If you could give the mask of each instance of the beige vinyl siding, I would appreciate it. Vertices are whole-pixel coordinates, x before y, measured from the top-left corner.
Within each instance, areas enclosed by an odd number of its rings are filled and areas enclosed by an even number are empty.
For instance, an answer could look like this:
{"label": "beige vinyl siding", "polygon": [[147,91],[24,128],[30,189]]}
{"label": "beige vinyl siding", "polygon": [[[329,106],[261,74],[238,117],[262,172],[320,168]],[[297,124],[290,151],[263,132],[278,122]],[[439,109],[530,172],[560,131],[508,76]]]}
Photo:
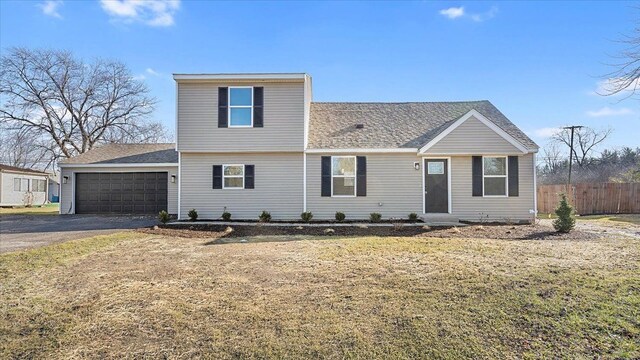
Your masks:
{"label": "beige vinyl siding", "polygon": [[41,205],[46,203],[47,199],[47,192],[46,183],[44,192],[34,191],[35,180],[43,180],[48,183],[48,177],[44,176],[29,174],[24,174],[2,171],[4,172],[0,172],[1,179],[0,184],[1,184],[0,197],[0,205],[5,206],[20,206],[25,205],[26,195],[27,191],[14,191],[14,178],[29,179],[29,191],[33,193],[32,205]]}
{"label": "beige vinyl siding", "polygon": [[[414,170],[414,162],[421,160],[414,154],[398,154],[388,153],[384,154],[333,154],[337,155],[350,155],[367,156],[367,197],[321,197],[321,154],[307,154],[307,210],[314,214],[314,219],[334,219],[335,211],[343,211],[348,219],[368,219],[370,213],[375,212],[382,214],[383,218],[396,217],[405,217],[412,212],[422,214],[422,178],[421,171]],[[327,157],[332,154],[323,154]]]}
{"label": "beige vinyl siding", "polygon": [[[175,183],[171,183],[171,175],[178,175],[178,166],[173,167],[93,167],[89,168],[69,167],[65,167],[61,169],[60,180],[60,187],[61,191],[60,198],[60,214],[75,214],[73,193],[74,185],[74,173],[112,172],[114,173],[125,172],[168,172],[168,197],[167,201],[168,211],[171,214],[177,214],[178,210],[178,178]],[[64,185],[64,176],[68,176],[68,181]]]}
{"label": "beige vinyl siding", "polygon": [[[268,151],[302,151],[304,142],[304,82],[255,84],[255,86],[264,86],[264,128],[218,128],[218,87],[234,86],[234,83],[206,82],[179,82],[177,88],[178,96],[178,127],[177,132],[178,150],[182,152],[245,152]],[[237,86],[248,86],[252,84],[241,83]]]}
{"label": "beige vinyl siding", "polygon": [[471,117],[425,152],[428,154],[445,154],[449,155],[462,154],[519,154],[522,152],[475,117]]}
{"label": "beige vinyl siding", "polygon": [[451,182],[453,215],[464,220],[479,221],[481,213],[491,221],[522,220],[530,220],[533,216],[530,212],[534,207],[533,169],[533,153],[519,157],[519,197],[472,197],[472,156],[460,156],[452,157],[452,175]]}
{"label": "beige vinyl siding", "polygon": [[[181,153],[181,219],[188,219],[187,213],[191,209],[196,209],[201,219],[218,219],[225,209],[232,214],[232,219],[257,219],[262,210],[269,211],[274,219],[298,219],[303,209],[303,153],[255,153],[233,154],[189,153]],[[213,189],[213,165],[223,165],[226,164],[255,165],[255,189]]]}
{"label": "beige vinyl siding", "polygon": [[[371,212],[380,212],[384,218],[397,217],[405,217],[412,212],[423,214],[423,195],[422,174],[424,166],[418,171],[414,170],[414,161],[422,162],[423,158],[410,154],[364,154],[367,158],[367,197],[321,197],[321,155],[307,155],[307,210],[313,212],[315,219],[333,219],[336,211],[343,211],[349,219],[367,219]],[[452,216],[463,220],[478,221],[481,213],[489,215],[489,219],[494,221],[517,220],[530,220],[532,215],[528,211],[533,208],[533,154],[528,154],[519,158],[519,197],[472,197],[471,156],[451,156],[451,203]],[[438,213],[435,217],[443,217]]]}

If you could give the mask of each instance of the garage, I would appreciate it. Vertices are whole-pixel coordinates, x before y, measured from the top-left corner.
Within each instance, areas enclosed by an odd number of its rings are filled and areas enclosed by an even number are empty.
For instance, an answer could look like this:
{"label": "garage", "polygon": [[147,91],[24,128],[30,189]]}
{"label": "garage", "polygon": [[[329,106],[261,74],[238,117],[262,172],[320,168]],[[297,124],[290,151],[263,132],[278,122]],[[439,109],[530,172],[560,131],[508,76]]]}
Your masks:
{"label": "garage", "polygon": [[83,173],[78,171],[75,175],[75,213],[80,214],[156,214],[162,210],[168,210],[168,172],[91,172]]}

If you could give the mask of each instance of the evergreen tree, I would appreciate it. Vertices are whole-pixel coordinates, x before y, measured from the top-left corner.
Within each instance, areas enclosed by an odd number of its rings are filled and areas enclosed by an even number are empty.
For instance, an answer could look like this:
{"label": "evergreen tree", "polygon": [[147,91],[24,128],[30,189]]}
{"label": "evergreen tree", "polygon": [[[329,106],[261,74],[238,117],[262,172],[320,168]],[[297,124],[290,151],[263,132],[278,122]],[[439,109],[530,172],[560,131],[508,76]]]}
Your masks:
{"label": "evergreen tree", "polygon": [[562,193],[559,205],[556,209],[555,214],[559,217],[553,221],[553,226],[557,232],[567,233],[574,229],[575,225],[574,209],[569,203],[566,194]]}

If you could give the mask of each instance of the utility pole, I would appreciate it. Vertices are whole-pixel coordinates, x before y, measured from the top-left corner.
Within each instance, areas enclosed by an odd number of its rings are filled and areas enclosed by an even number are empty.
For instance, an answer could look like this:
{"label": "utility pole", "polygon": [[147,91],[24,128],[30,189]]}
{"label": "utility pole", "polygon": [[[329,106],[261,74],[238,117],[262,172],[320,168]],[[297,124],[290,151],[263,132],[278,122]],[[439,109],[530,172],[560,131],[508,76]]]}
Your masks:
{"label": "utility pole", "polygon": [[574,133],[575,129],[579,129],[583,127],[584,126],[568,126],[563,128],[571,131],[570,140],[570,151],[569,166],[569,170],[567,186],[567,192],[569,192],[570,200],[571,201],[572,200],[571,187],[571,181],[572,165],[573,159],[572,161],[573,153],[573,145]]}

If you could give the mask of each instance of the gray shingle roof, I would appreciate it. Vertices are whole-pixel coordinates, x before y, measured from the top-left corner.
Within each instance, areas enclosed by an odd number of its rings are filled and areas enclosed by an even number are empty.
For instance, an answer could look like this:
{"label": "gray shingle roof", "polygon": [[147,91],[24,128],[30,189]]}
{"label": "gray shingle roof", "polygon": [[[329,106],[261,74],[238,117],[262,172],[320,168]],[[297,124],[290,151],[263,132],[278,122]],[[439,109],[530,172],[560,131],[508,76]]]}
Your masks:
{"label": "gray shingle roof", "polygon": [[178,154],[175,150],[175,144],[171,143],[162,143],[160,144],[105,144],[97,147],[87,152],[61,162],[61,164],[123,164],[148,163],[178,163]]}
{"label": "gray shingle roof", "polygon": [[[308,146],[313,149],[392,148],[420,148],[469,111],[476,110],[516,139],[527,148],[534,149],[538,146],[488,101],[470,101],[468,102],[420,102],[398,103],[361,103],[315,102],[311,104],[309,136]],[[364,124],[364,129],[356,129],[356,124]]]}

